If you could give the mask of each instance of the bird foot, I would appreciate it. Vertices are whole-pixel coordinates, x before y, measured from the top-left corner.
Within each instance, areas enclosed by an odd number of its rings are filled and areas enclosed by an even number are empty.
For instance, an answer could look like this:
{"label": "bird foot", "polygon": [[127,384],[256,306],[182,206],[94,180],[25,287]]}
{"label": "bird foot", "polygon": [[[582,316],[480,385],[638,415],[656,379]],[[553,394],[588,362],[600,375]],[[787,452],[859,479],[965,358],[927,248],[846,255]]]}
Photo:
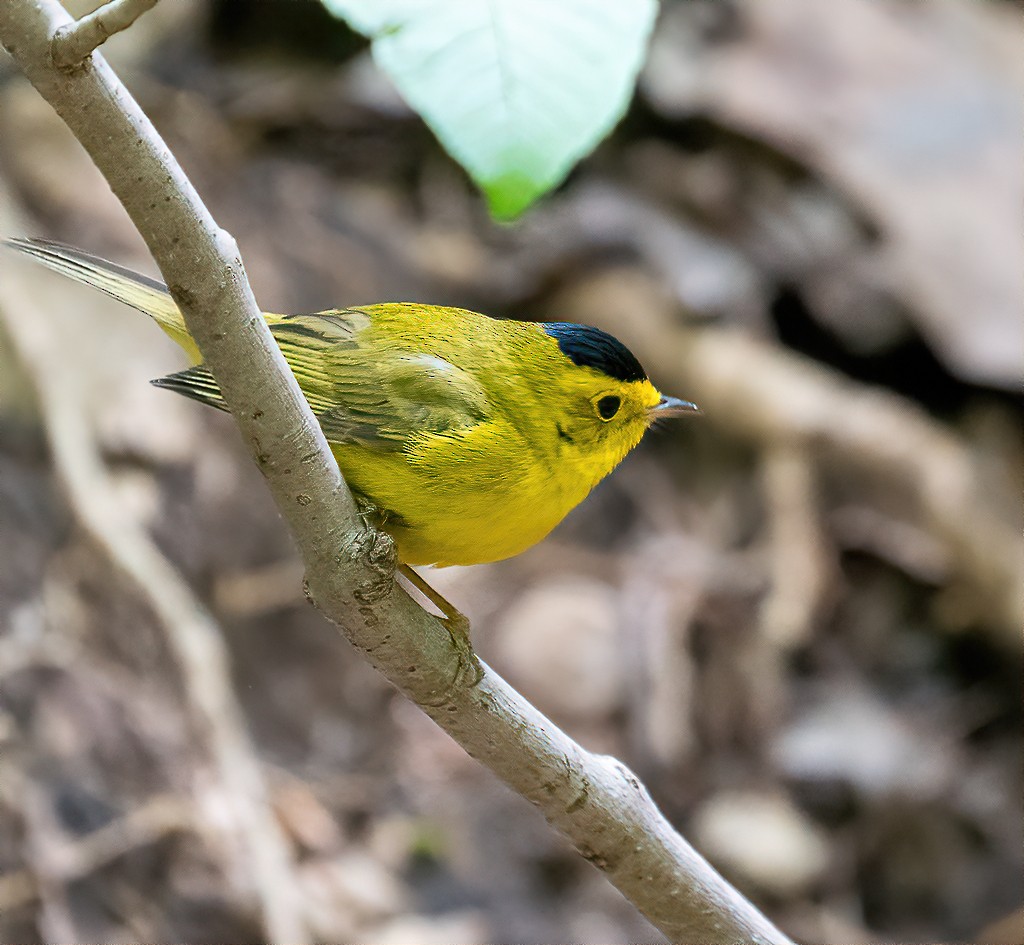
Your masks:
{"label": "bird foot", "polygon": [[459,657],[460,676],[467,672],[472,680],[470,686],[477,686],[484,676],[483,666],[473,650],[470,635],[470,620],[456,608],[408,565],[399,564],[397,571],[441,612],[441,621],[448,631]]}
{"label": "bird foot", "polygon": [[460,665],[471,678],[470,687],[474,687],[479,684],[483,677],[484,673],[483,667],[473,648],[470,636],[470,622],[467,617],[452,607],[449,612],[442,620],[458,653]]}

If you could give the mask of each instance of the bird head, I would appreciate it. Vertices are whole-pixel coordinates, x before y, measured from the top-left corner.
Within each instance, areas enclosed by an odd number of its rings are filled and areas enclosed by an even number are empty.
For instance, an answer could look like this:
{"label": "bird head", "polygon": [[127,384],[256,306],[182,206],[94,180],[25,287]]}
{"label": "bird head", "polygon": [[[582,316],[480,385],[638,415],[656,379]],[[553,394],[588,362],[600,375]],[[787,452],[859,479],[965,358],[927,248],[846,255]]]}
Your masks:
{"label": "bird head", "polygon": [[598,328],[571,323],[544,323],[539,326],[556,344],[559,357],[552,373],[551,410],[554,418],[559,451],[566,456],[574,455],[593,469],[596,481],[608,473],[641,439],[645,431],[659,419],[696,413],[700,410],[694,403],[661,394],[651,382],[637,358],[616,338]]}

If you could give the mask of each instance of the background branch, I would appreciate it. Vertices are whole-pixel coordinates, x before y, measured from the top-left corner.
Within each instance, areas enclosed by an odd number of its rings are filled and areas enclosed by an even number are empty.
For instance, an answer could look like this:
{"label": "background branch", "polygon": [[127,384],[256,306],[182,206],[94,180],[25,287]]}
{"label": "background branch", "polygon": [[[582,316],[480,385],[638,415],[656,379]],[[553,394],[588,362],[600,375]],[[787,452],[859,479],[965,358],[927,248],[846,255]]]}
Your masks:
{"label": "background branch", "polygon": [[964,586],[964,625],[982,614],[1012,648],[1019,648],[1020,625],[1024,622],[1024,582],[1019,567],[1019,536],[1011,523],[996,517],[981,498],[988,489],[964,442],[902,397],[869,389],[793,354],[782,352],[733,331],[688,332],[675,329],[651,339],[649,359],[656,368],[671,368],[690,379],[703,406],[714,412],[723,429],[770,448],[784,442],[814,448],[854,469],[880,470],[908,491],[931,529],[947,544]]}
{"label": "background branch", "polygon": [[156,132],[98,54],[70,74],[54,69],[48,52],[56,30],[68,23],[66,13],[52,0],[11,0],[0,7],[0,39],[30,80],[72,130],[110,183],[155,257],[192,334],[215,376],[303,556],[310,597],[383,674],[410,696],[471,753],[532,802],[665,934],[675,941],[728,942],[784,942],[788,940],[713,871],[667,823],[634,776],[617,761],[585,752],[491,671],[472,688],[447,631],[393,584],[394,548],[388,537],[365,530],[320,430],[257,309],[232,237],[218,228]]}
{"label": "background branch", "polygon": [[[76,520],[113,569],[129,579],[160,624],[179,671],[190,712],[209,759],[191,785],[197,808],[195,820],[203,825],[235,883],[259,903],[259,913],[268,937],[276,941],[297,941],[305,934],[287,845],[270,806],[269,793],[232,686],[229,655],[220,628],[146,532],[124,511],[113,490],[75,389],[50,360],[56,346],[44,319],[16,317],[30,307],[30,295],[14,277],[0,283],[0,324],[33,387],[57,475]],[[0,192],[0,220],[5,220],[4,201]]]}

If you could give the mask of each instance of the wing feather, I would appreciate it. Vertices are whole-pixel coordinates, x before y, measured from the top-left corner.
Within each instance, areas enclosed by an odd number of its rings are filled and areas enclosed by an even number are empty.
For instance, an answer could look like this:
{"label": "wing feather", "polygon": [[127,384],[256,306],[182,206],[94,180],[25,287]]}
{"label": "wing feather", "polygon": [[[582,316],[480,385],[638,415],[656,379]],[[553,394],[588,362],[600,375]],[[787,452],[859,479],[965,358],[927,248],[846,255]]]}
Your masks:
{"label": "wing feather", "polygon": [[[271,324],[271,330],[330,443],[360,445],[386,451],[398,451],[411,447],[425,436],[458,436],[489,418],[490,406],[485,389],[471,374],[436,355],[400,348],[383,347],[370,341],[371,315],[364,310],[349,310],[283,317]],[[207,367],[200,365],[152,382],[220,409],[227,409],[215,380]]]}

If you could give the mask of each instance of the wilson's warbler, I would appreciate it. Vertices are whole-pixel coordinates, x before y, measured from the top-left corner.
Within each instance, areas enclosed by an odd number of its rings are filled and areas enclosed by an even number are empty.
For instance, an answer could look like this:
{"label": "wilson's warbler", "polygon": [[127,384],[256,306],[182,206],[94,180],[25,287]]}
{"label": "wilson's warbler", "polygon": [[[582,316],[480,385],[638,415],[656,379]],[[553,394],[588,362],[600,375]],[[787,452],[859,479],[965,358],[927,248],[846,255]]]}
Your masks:
{"label": "wilson's warbler", "polygon": [[[636,446],[655,419],[697,411],[695,404],[659,394],[632,353],[616,339],[597,328],[569,323],[534,323],[496,319],[461,309],[411,303],[388,303],[301,315],[265,314],[272,332],[320,424],[350,488],[376,511],[380,526],[394,538],[400,560],[408,565],[467,565],[509,558],[541,540]],[[200,362],[200,354],[164,284],[68,246],[44,240],[13,239],[6,244],[70,278],[93,286],[152,317],[191,357],[195,366],[152,382],[221,409],[226,408],[212,374]]]}

